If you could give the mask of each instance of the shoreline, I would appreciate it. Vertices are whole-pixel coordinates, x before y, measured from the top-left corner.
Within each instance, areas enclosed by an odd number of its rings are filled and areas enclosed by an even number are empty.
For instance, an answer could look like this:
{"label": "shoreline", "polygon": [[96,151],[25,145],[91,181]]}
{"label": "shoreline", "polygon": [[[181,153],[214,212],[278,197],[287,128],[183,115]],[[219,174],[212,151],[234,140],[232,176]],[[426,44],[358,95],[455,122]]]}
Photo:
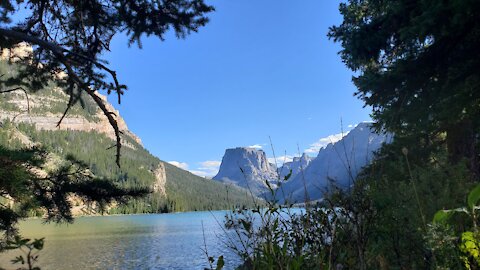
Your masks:
{"label": "shoreline", "polygon": [[[73,216],[74,220],[78,218],[87,217],[100,217],[121,216],[127,216],[148,215],[154,215],[175,214],[184,214],[189,213],[208,212],[229,211],[233,211],[230,209],[218,209],[214,210],[210,210],[190,211],[168,212],[169,213],[140,213],[120,214],[103,214],[83,215],[75,215]],[[28,217],[22,219],[24,220],[30,220],[45,219],[44,217],[40,217],[32,216],[33,217]],[[56,223],[54,222],[52,221],[52,223]]]}

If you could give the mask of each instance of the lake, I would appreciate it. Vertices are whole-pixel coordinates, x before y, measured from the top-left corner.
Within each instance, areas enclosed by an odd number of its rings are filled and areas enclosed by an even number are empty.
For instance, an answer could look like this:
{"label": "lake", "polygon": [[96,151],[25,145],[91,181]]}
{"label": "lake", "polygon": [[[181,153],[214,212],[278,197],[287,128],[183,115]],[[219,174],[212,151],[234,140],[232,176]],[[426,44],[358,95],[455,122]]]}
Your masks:
{"label": "lake", "polygon": [[[225,247],[224,241],[226,237],[221,225],[224,221],[225,211],[216,211],[212,212],[197,212],[162,214],[140,215],[110,216],[80,217],[76,219],[74,224],[43,224],[41,219],[32,219],[21,222],[20,231],[23,237],[34,238],[45,237],[45,247],[39,254],[39,265],[43,270],[56,269],[184,269],[202,269],[208,266],[207,258],[203,251],[204,245],[204,239],[202,229],[202,221],[209,255],[216,258],[220,255],[224,255],[226,263],[225,269],[234,269],[239,263],[238,257]],[[19,268],[11,265],[10,260],[16,255],[12,253],[1,253],[0,258],[0,266],[9,269]]]}

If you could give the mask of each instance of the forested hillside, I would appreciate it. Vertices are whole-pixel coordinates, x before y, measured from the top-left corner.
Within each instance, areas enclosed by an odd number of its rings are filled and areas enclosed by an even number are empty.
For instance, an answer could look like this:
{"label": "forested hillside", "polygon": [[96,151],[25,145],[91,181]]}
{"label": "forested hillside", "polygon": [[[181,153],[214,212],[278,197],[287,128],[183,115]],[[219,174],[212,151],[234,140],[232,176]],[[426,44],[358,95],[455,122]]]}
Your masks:
{"label": "forested hillside", "polygon": [[[213,209],[227,209],[232,207],[252,204],[252,200],[245,190],[215,182],[195,175],[160,160],[149,153],[141,144],[139,138],[129,131],[125,123],[118,115],[117,120],[123,132],[120,167],[115,164],[115,149],[107,149],[115,144],[111,131],[106,123],[89,97],[81,95],[76,103],[68,112],[59,127],[56,126],[68,104],[68,96],[52,83],[51,87],[35,93],[19,91],[0,94],[0,108],[2,124],[0,130],[0,144],[6,148],[15,149],[36,146],[56,155],[60,159],[70,156],[85,163],[96,176],[110,179],[120,186],[125,188],[148,187],[154,192],[143,199],[134,199],[124,206],[114,207],[108,210],[112,213],[147,213],[202,210]],[[0,73],[12,75],[15,71],[15,66],[4,61],[0,65]]]}

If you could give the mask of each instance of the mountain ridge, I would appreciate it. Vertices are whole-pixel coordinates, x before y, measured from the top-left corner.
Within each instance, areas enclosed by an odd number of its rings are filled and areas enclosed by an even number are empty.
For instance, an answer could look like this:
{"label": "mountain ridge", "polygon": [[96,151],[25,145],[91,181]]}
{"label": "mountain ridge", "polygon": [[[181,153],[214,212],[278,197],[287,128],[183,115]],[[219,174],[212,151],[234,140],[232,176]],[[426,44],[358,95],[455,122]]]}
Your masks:
{"label": "mountain ridge", "polygon": [[278,171],[279,171],[279,177],[280,181],[285,179],[285,177],[289,175],[289,179],[293,179],[296,175],[302,172],[315,158],[310,156],[305,153],[304,153],[299,157],[294,157],[292,161],[291,162],[287,162],[280,167]]}
{"label": "mountain ridge", "polygon": [[369,164],[373,158],[376,151],[385,143],[389,143],[392,139],[392,135],[388,134],[378,134],[373,131],[371,123],[365,122],[360,123],[345,136],[340,140],[335,143],[331,143],[320,150],[317,156],[305,169],[302,174],[299,174],[282,185],[283,191],[286,195],[281,199],[286,199],[291,202],[303,202],[307,199],[312,200],[322,199],[324,193],[330,191],[332,187],[347,188],[352,185],[356,177],[363,167]]}
{"label": "mountain ridge", "polygon": [[[100,96],[108,109],[116,114],[115,118],[122,133],[121,168],[116,167],[114,149],[106,149],[115,143],[113,129],[88,95],[82,96],[82,104],[74,104],[58,128],[57,124],[68,103],[68,97],[63,91],[52,83],[45,89],[32,93],[28,92],[28,102],[23,92],[4,93],[0,95],[0,143],[4,146],[22,148],[37,145],[61,157],[71,155],[87,164],[95,175],[111,179],[119,185],[124,187],[147,186],[154,192],[143,199],[134,200],[124,207],[113,209],[113,213],[141,213],[190,211],[195,210],[226,209],[236,206],[247,205],[251,200],[246,191],[236,187],[231,187],[194,175],[189,172],[171,165],[150,154],[143,146],[139,137],[129,130],[126,123],[119,113],[107,100],[105,96]],[[8,75],[15,71],[15,64],[0,60],[0,73]]]}
{"label": "mountain ridge", "polygon": [[[320,149],[316,157],[310,157],[305,153],[284,164],[279,169],[262,166],[258,166],[259,162],[250,162],[257,159],[268,160],[263,150],[238,147],[231,149],[227,149],[221,163],[219,172],[213,179],[224,182],[230,182],[242,186],[248,185],[255,187],[250,189],[255,195],[271,199],[271,189],[277,189],[279,198],[274,198],[282,202],[289,202],[300,203],[306,200],[317,200],[322,198],[324,193],[329,191],[333,187],[346,188],[352,185],[357,175],[363,167],[369,164],[373,158],[375,152],[385,143],[391,142],[392,134],[375,134],[370,122],[361,122],[339,140],[331,143]],[[254,153],[253,157],[247,153]],[[276,173],[269,173],[274,169]],[[284,178],[290,174],[289,179]]]}

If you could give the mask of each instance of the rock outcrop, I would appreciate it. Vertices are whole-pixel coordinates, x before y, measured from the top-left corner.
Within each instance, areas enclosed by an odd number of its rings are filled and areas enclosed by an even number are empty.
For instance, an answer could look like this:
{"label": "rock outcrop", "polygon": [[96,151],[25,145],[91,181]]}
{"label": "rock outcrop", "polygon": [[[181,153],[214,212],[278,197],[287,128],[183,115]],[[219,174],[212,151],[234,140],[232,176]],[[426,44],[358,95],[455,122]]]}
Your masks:
{"label": "rock outcrop", "polygon": [[275,166],[269,162],[264,151],[259,149],[243,147],[238,147],[231,149],[227,149],[223,157],[218,174],[212,178],[215,180],[226,183],[232,183],[238,186],[249,189],[256,195],[266,192],[268,189],[267,182],[274,188],[275,184],[278,179],[278,175]]}
{"label": "rock outcrop", "polygon": [[[8,94],[10,98],[7,102],[17,108],[14,110],[4,110],[0,109],[0,120],[9,119],[16,122],[21,122],[35,124],[37,129],[48,130],[58,130],[94,131],[105,134],[109,137],[115,140],[115,133],[107,118],[100,109],[97,109],[95,114],[90,117],[98,120],[96,121],[77,115],[68,115],[63,119],[61,124],[57,126],[62,114],[45,113],[37,114],[30,112],[30,109],[41,107],[47,107],[55,103],[68,104],[69,97],[59,88],[53,88],[54,96],[45,95],[40,90],[38,94],[29,93],[28,98],[21,92],[18,94]],[[33,50],[31,45],[25,43],[21,43],[12,49],[2,49],[0,52],[0,61],[8,61],[15,62],[24,57],[31,55]],[[108,101],[106,96],[96,92],[108,109],[113,115],[121,132],[130,137],[138,143],[142,144],[140,138],[128,129],[126,123],[119,113]],[[124,145],[132,147],[128,142],[124,141]],[[58,77],[67,76],[63,73],[58,75]],[[85,95],[86,100],[92,97]],[[1,100],[0,96],[0,102],[6,102]]]}
{"label": "rock outcrop", "polygon": [[7,60],[12,61],[14,62],[31,55],[33,51],[33,49],[31,45],[25,42],[22,42],[12,49],[7,49],[5,48],[1,49],[0,54],[0,59],[3,60]]}
{"label": "rock outcrop", "polygon": [[165,197],[167,195],[166,190],[166,183],[167,179],[166,176],[166,172],[164,164],[161,161],[153,172],[154,175],[156,180],[153,185],[153,191],[161,194]]}
{"label": "rock outcrop", "polygon": [[300,173],[307,168],[307,167],[311,162],[314,158],[310,157],[305,152],[302,156],[293,158],[293,161],[289,162],[287,162],[280,167],[279,171],[279,175],[281,180],[284,180],[287,175],[291,173],[289,179],[293,179],[294,178]]}
{"label": "rock outcrop", "polygon": [[[36,128],[40,130],[62,130],[89,131],[95,131],[104,134],[113,139],[115,139],[115,135],[113,129],[108,121],[107,117],[99,110],[92,117],[97,120],[90,120],[81,116],[66,116],[58,127],[58,123],[62,115],[49,113],[37,114],[28,112],[27,108],[26,99],[23,99],[21,95],[14,95],[15,98],[8,101],[9,103],[14,104],[18,107],[18,111],[14,111],[0,110],[0,120],[10,119],[12,121],[17,123],[22,122],[24,123],[35,124]],[[125,136],[126,135],[130,137],[142,146],[140,138],[130,131],[124,120],[120,115],[118,111],[107,101],[105,96],[98,94],[104,101],[109,111],[115,113],[118,126]],[[39,95],[33,94],[29,96],[30,106],[41,103],[44,105],[49,103]],[[124,141],[123,144],[132,147],[128,142]],[[67,105],[67,100],[63,102]],[[61,91],[59,88],[55,91]]]}
{"label": "rock outcrop", "polygon": [[[122,145],[132,149],[122,148],[121,168],[117,170],[114,157],[109,153],[103,154],[106,148],[114,144],[104,140],[99,132],[115,140],[115,135],[106,116],[102,113],[95,102],[89,95],[82,92],[82,104],[75,103],[59,126],[57,125],[69,101],[69,95],[52,83],[38,91],[27,91],[28,95],[22,91],[16,91],[0,94],[0,146],[21,145],[28,147],[43,145],[49,154],[57,155],[58,159],[50,159],[42,168],[53,168],[57,165],[65,164],[65,159],[71,155],[88,165],[91,173],[100,178],[109,179],[121,187],[150,188],[153,193],[138,200],[133,205],[124,205],[114,210],[123,213],[133,213],[205,210],[210,209],[224,209],[227,201],[232,205],[251,205],[251,198],[245,194],[245,190],[233,187],[228,189],[223,184],[202,178],[182,169],[169,164],[153,156],[142,146],[139,138],[128,129],[127,125],[116,109],[108,102],[106,97],[96,93],[115,118],[122,135]],[[18,60],[31,53],[31,47],[22,45],[14,50],[0,50],[0,74],[11,77],[18,68]],[[73,196],[69,199],[74,206],[72,210],[74,214],[90,215],[95,214],[95,205],[85,205],[80,198]],[[72,132],[37,132],[40,130],[73,130],[78,136],[70,136]],[[66,73],[59,72],[54,75],[59,79],[65,79]],[[25,123],[34,124],[37,130],[25,125],[15,125],[15,123]],[[37,174],[43,173],[46,178],[46,170],[38,170]],[[114,203],[108,207],[117,208]]]}

